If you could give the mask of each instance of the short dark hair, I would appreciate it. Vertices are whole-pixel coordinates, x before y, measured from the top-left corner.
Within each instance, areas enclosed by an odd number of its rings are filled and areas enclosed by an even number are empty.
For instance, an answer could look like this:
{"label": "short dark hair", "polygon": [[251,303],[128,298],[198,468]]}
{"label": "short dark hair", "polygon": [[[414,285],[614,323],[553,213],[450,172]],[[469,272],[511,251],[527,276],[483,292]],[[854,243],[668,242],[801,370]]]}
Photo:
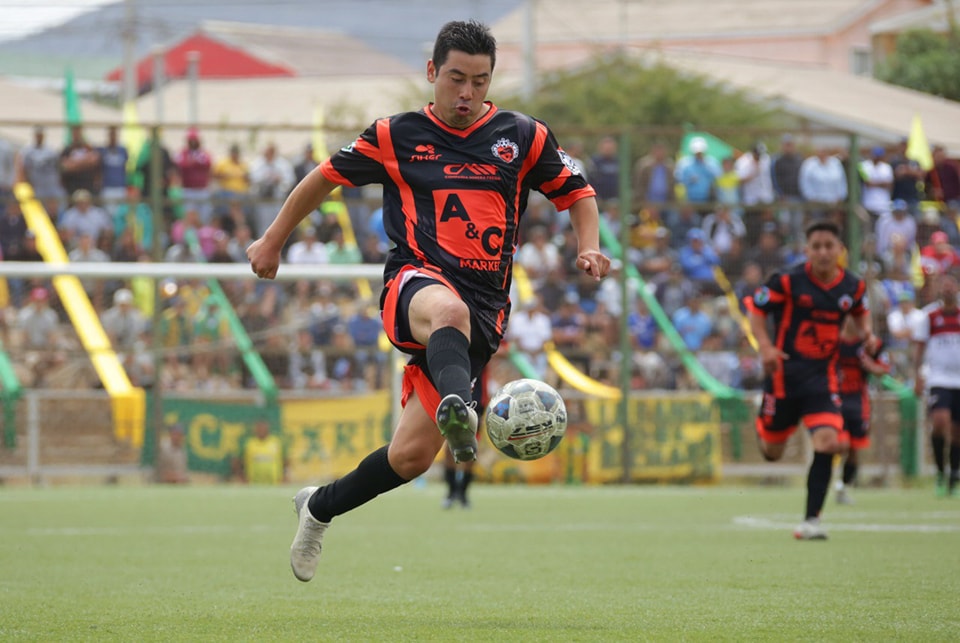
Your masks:
{"label": "short dark hair", "polygon": [[833,234],[839,241],[840,237],[840,229],[838,225],[832,221],[828,220],[818,220],[808,225],[805,231],[805,237],[808,241],[812,234],[819,231],[827,232]]}
{"label": "short dark hair", "polygon": [[486,24],[471,19],[470,21],[452,21],[445,24],[441,29],[435,41],[432,60],[435,67],[440,68],[446,61],[450,52],[456,50],[471,55],[486,55],[491,58],[491,71],[496,63],[496,41]]}

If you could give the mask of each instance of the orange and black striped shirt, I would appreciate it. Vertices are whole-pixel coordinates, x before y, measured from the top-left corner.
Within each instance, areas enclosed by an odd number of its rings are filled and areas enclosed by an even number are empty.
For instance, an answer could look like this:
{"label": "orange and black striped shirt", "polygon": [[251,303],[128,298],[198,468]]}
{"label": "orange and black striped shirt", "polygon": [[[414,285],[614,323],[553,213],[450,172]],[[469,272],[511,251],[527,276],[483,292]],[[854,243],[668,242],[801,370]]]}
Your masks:
{"label": "orange and black striped shirt", "polygon": [[466,130],[450,128],[434,116],[430,107],[377,120],[354,141],[323,162],[319,169],[328,180],[348,187],[377,183],[383,184],[383,212],[385,232],[394,244],[386,260],[384,280],[387,284],[405,265],[438,272],[453,285],[482,323],[484,333],[495,350],[503,334],[509,313],[509,293],[519,217],[525,209],[530,189],[543,193],[559,211],[595,193],[544,123],[518,112],[500,110],[490,102],[488,112]]}

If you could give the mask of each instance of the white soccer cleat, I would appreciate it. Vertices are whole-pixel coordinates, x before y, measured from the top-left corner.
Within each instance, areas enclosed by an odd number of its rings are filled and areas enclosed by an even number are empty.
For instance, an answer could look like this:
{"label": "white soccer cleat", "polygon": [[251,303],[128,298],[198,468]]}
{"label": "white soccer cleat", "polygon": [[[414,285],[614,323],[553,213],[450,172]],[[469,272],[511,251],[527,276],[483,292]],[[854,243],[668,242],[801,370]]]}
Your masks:
{"label": "white soccer cleat", "polygon": [[836,500],[838,504],[845,505],[854,505],[855,501],[845,487],[837,490],[836,496]]}
{"label": "white soccer cleat", "polygon": [[821,526],[818,518],[810,518],[801,523],[794,531],[794,538],[798,540],[827,540],[827,533]]}
{"label": "white soccer cleat", "polygon": [[319,487],[306,487],[297,492],[293,499],[295,510],[299,518],[298,530],[291,546],[290,557],[291,567],[296,578],[301,581],[306,582],[313,578],[320,556],[323,536],[330,523],[320,522],[313,517],[308,508],[307,501]]}
{"label": "white soccer cleat", "polygon": [[477,437],[478,417],[476,410],[456,394],[451,394],[442,399],[436,411],[436,422],[441,433],[447,441],[456,462],[458,463],[476,460],[478,447]]}

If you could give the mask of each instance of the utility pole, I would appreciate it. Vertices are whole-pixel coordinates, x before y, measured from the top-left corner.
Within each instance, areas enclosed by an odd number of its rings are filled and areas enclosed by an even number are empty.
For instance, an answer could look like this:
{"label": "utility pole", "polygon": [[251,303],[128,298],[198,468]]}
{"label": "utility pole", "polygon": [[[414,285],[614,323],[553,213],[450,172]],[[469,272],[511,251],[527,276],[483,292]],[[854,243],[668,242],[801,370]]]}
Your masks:
{"label": "utility pole", "polygon": [[188,124],[195,127],[198,122],[198,84],[199,66],[201,55],[200,51],[188,51],[187,56],[188,90],[189,94],[188,105]]}
{"label": "utility pole", "polygon": [[523,70],[523,81],[522,95],[525,100],[532,100],[536,93],[537,89],[536,60],[536,43],[535,24],[536,0],[526,0],[524,8],[523,24],[524,23],[522,46]]}
{"label": "utility pole", "polygon": [[121,96],[123,105],[130,103],[136,99],[138,92],[135,61],[137,36],[137,21],[135,0],[124,0],[124,20],[121,32],[123,43],[123,75]]}

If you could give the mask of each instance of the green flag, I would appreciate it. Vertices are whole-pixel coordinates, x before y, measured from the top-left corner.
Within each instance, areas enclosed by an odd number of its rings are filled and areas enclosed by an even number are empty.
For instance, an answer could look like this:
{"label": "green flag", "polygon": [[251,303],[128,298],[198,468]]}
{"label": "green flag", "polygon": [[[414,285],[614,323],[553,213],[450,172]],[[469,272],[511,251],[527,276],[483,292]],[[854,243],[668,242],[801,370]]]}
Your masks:
{"label": "green flag", "polygon": [[80,109],[80,101],[75,89],[73,69],[68,67],[65,73],[64,91],[64,97],[65,119],[66,124],[65,133],[65,141],[68,146],[72,141],[71,127],[81,125],[82,119]]}
{"label": "green flag", "polygon": [[714,158],[717,162],[721,162],[725,158],[733,156],[735,151],[733,147],[724,141],[706,132],[700,131],[687,131],[682,140],[678,154],[678,159],[687,156],[691,154],[690,143],[695,139],[702,139],[706,144],[706,148],[705,155]]}

